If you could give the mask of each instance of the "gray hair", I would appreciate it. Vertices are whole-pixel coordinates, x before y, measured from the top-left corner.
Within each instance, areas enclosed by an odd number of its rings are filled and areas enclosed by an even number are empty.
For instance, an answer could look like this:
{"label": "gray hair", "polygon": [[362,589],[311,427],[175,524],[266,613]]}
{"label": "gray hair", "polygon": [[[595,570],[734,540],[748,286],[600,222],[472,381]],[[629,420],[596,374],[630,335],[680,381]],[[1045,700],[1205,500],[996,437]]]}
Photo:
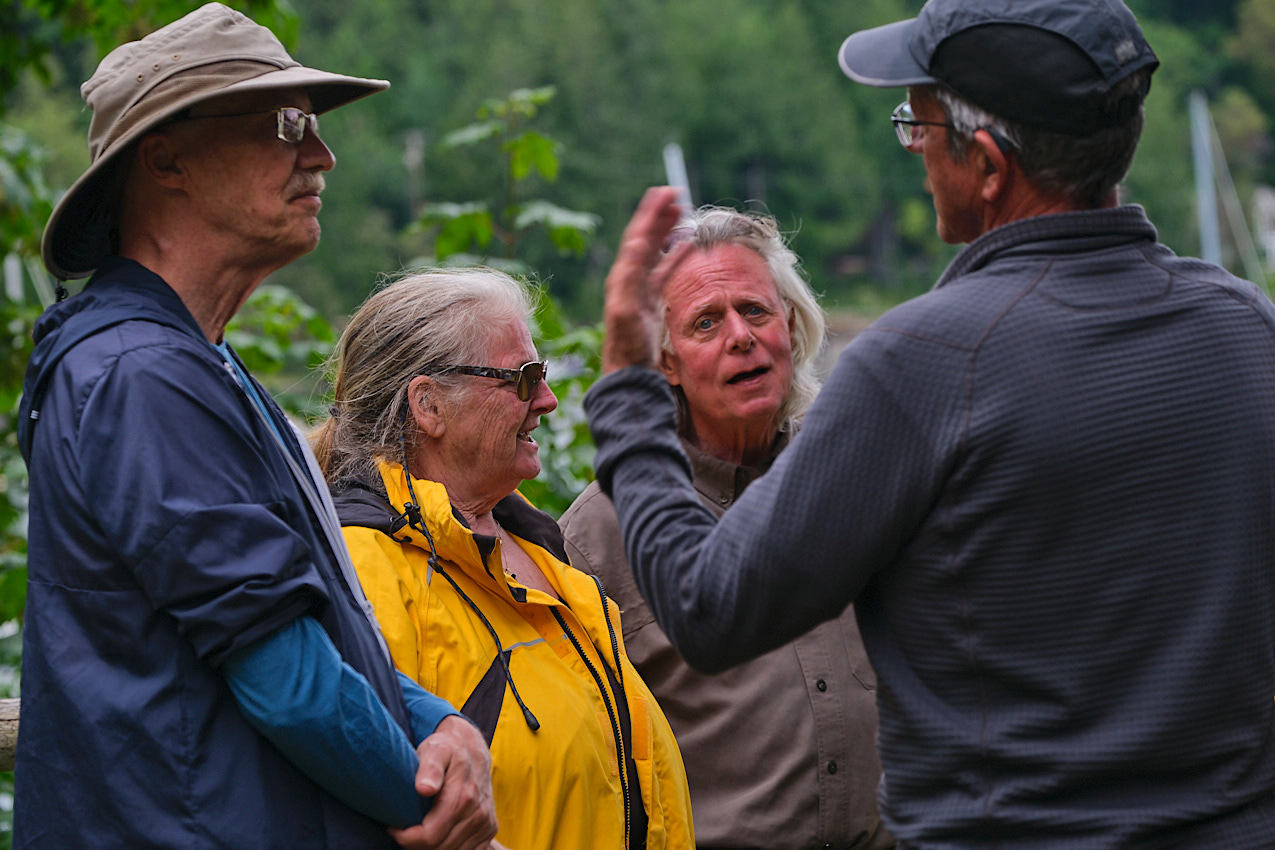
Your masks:
{"label": "gray hair", "polygon": [[[408,411],[408,385],[412,379],[438,365],[487,365],[480,362],[489,355],[490,327],[509,320],[529,321],[534,301],[527,286],[504,273],[490,268],[449,268],[414,273],[389,283],[369,297],[351,318],[324,370],[335,390],[331,416],[317,427],[310,440],[326,479],[332,484],[349,479],[380,489],[377,461],[403,461],[404,448],[414,445],[415,428],[404,427]],[[456,375],[440,374],[433,376],[436,385],[451,398],[465,391]]]}
{"label": "gray hair", "polygon": [[[693,212],[674,232],[673,237],[693,242],[700,251],[706,252],[721,245],[736,244],[749,248],[765,261],[792,326],[793,381],[789,394],[780,412],[779,424],[789,430],[798,424],[819,391],[820,383],[817,373],[817,357],[825,342],[825,316],[815,294],[800,270],[800,259],[788,246],[774,218],[762,214],[742,212],[729,208],[706,205]],[[687,401],[681,387],[673,387],[678,400],[680,420],[684,429],[689,427]],[[660,310],[661,348],[672,354],[671,338],[664,310]]]}
{"label": "gray hair", "polygon": [[[1042,191],[1067,197],[1083,209],[1101,207],[1128,173],[1146,120],[1141,102],[1128,120],[1118,126],[1101,130],[1085,136],[1076,136],[1044,130],[1005,120],[978,107],[945,86],[937,84],[927,87],[955,128],[947,134],[949,152],[955,161],[964,162],[968,146],[978,129],[989,129],[1002,136],[1015,149],[1018,162],[1025,176]],[[1152,69],[1144,68],[1128,76],[1109,91],[1102,106],[1110,110],[1130,98],[1142,98],[1149,87]]]}

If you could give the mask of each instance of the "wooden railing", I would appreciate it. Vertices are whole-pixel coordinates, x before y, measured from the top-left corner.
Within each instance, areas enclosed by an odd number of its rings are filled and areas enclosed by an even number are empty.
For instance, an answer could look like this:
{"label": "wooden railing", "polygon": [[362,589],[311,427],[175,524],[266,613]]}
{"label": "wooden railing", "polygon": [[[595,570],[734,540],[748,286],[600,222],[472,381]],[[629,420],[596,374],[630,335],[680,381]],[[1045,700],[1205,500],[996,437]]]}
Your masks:
{"label": "wooden railing", "polygon": [[20,699],[0,699],[0,771],[10,771],[14,769],[14,761],[18,730],[20,703]]}

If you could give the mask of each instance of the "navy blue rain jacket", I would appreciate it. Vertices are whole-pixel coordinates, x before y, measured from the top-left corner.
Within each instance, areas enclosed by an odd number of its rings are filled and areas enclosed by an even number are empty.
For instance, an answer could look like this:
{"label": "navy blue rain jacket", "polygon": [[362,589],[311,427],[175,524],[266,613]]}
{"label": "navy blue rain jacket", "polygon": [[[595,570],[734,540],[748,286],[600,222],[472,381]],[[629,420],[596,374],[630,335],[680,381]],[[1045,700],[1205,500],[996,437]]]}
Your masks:
{"label": "navy blue rain jacket", "polygon": [[[114,258],[104,263],[83,293],[50,309],[39,321],[24,393],[21,445],[30,470],[29,581],[23,648],[23,713],[16,763],[15,848],[378,848],[395,846],[382,826],[352,811],[309,781],[246,722],[217,667],[231,654],[303,614],[317,618],[347,662],[367,678],[405,731],[410,729],[400,688],[373,631],[341,578],[335,558],[277,441],[176,294],[160,278],[134,262]],[[279,411],[273,410],[285,439],[295,439]]]}

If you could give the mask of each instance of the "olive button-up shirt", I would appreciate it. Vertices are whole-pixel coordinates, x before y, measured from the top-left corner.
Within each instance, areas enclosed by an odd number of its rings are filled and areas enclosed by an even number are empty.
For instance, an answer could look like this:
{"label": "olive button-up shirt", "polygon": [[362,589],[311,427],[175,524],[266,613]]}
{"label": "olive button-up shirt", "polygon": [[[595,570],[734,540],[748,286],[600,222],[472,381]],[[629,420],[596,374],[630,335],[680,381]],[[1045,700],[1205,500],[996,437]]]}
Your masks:
{"label": "olive button-up shirt", "polygon": [[[561,519],[568,552],[575,567],[598,575],[622,611],[624,640],[630,657],[668,716],[682,752],[690,784],[697,845],[702,848],[761,848],[783,850],[888,848],[895,844],[877,818],[876,793],[881,771],[876,749],[875,677],[863,648],[852,608],[787,645],[721,674],[707,675],[696,672],[677,654],[640,595],[627,564],[613,505],[594,483],[588,487]],[[765,470],[745,467],[717,459],[684,442],[701,501],[718,516]]]}

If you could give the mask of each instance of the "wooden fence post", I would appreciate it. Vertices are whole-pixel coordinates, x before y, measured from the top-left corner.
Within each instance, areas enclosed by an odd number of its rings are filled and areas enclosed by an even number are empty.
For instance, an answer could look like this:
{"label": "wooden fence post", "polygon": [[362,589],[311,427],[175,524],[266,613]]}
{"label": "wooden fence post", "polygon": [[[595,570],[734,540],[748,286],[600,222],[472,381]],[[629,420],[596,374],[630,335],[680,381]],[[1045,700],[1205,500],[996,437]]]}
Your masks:
{"label": "wooden fence post", "polygon": [[14,770],[15,754],[18,733],[20,706],[20,699],[0,699],[0,771],[10,771]]}

